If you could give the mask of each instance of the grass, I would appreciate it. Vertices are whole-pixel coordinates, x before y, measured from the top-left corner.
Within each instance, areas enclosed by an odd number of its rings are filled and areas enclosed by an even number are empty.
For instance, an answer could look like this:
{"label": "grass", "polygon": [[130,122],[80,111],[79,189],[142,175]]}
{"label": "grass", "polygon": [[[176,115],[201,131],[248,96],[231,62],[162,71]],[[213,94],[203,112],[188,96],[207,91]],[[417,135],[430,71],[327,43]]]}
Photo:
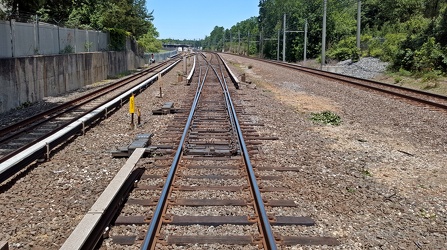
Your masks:
{"label": "grass", "polygon": [[447,95],[447,77],[443,75],[443,73],[437,70],[426,72],[419,72],[415,73],[405,70],[401,69],[397,72],[389,72],[382,76],[376,79],[377,81],[384,82],[391,84],[396,84],[404,87],[421,90],[427,91],[438,94],[443,95]]}
{"label": "grass", "polygon": [[130,70],[123,72],[122,72],[116,75],[110,76],[112,75],[108,75],[107,78],[108,79],[118,79],[131,74],[134,72],[132,71],[128,71]]}
{"label": "grass", "polygon": [[316,113],[312,113],[310,119],[315,122],[322,124],[332,125],[337,126],[341,124],[341,120],[340,116],[330,111],[322,111],[324,112]]}
{"label": "grass", "polygon": [[372,174],[367,170],[362,170],[362,174],[366,177],[372,177]]}

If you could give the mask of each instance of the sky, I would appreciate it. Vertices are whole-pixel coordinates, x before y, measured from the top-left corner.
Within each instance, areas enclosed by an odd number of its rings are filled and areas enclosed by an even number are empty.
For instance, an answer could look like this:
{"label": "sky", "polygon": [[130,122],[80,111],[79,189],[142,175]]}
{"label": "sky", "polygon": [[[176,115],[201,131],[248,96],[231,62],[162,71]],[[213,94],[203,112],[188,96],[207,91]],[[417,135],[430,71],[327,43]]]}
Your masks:
{"label": "sky", "polygon": [[176,39],[203,39],[212,32],[215,26],[219,26],[228,29],[234,25],[251,17],[259,15],[259,0],[146,0],[146,7],[148,12],[153,12],[154,19],[153,23],[159,33],[159,39],[165,39],[169,38]]}

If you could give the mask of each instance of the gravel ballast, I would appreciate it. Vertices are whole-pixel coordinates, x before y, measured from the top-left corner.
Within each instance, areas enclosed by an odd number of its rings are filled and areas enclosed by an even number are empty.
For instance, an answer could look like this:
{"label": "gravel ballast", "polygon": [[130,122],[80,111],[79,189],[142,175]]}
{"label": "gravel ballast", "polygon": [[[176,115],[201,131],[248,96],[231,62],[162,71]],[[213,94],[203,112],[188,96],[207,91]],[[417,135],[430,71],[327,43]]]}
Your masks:
{"label": "gravel ballast", "polygon": [[[252,122],[265,124],[256,128],[261,135],[278,137],[280,140],[264,140],[260,146],[260,153],[252,156],[253,167],[294,167],[296,171],[287,172],[255,170],[258,175],[283,175],[283,181],[260,181],[261,185],[287,187],[291,191],[286,193],[262,193],[265,199],[293,199],[298,206],[282,211],[270,210],[278,214],[313,217],[317,226],[307,228],[299,227],[276,228],[284,235],[300,235],[336,237],[342,245],[336,247],[312,246],[303,249],[447,249],[447,192],[445,164],[447,160],[447,118],[445,113],[416,106],[372,92],[366,91],[241,57],[224,55],[236,75],[246,73],[248,83],[243,83],[237,93],[241,94],[245,111],[250,114]],[[130,118],[126,106],[82,136],[77,138],[54,153],[50,161],[42,163],[30,168],[17,180],[1,187],[0,200],[0,240],[8,241],[11,249],[58,249],[124,163],[126,159],[112,159],[109,150],[129,144],[137,133],[154,133],[154,145],[163,135],[164,129],[173,116],[151,116],[151,110],[160,108],[165,101],[174,101],[177,108],[188,88],[195,87],[177,83],[176,71],[182,71],[181,64],[135,99],[143,111],[143,125],[133,130],[129,129]],[[342,121],[340,126],[323,125],[310,121],[311,113],[327,111],[338,114]],[[157,97],[161,85],[165,95],[161,98]],[[232,236],[223,227],[217,230]],[[200,194],[191,193],[191,197],[200,198]],[[301,249],[297,246],[283,249]]]}

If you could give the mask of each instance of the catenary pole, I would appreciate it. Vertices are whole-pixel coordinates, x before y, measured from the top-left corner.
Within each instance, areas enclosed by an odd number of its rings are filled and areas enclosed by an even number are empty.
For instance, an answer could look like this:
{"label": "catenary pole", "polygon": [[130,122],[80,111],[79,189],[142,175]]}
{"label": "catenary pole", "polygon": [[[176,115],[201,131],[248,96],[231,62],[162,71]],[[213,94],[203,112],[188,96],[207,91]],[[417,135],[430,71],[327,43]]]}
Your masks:
{"label": "catenary pole", "polygon": [[283,21],[283,53],[282,58],[283,62],[285,62],[286,52],[286,14],[284,14]]}
{"label": "catenary pole", "polygon": [[357,11],[357,48],[360,49],[360,43],[361,27],[361,0],[358,0]]}
{"label": "catenary pole", "polygon": [[324,63],[325,65],[325,59],[326,41],[326,20],[327,4],[327,0],[324,0],[323,7],[323,22],[322,39],[322,47],[321,64],[321,68],[322,70]]}

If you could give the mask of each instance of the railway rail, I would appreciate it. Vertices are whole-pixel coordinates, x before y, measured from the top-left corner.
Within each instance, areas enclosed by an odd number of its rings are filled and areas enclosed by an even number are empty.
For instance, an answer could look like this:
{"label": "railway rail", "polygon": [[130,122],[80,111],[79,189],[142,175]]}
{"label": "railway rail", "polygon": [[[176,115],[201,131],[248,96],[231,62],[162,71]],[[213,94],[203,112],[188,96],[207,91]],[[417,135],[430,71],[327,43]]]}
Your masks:
{"label": "railway rail", "polygon": [[249,58],[251,59],[261,61],[288,68],[332,80],[345,84],[349,84],[358,87],[387,94],[393,97],[398,97],[417,105],[424,105],[424,106],[439,110],[447,111],[447,96],[441,95],[420,90],[403,87],[402,86],[385,83],[367,79],[360,78],[339,74],[301,66],[296,64],[288,63],[278,61],[255,58]]}
{"label": "railway rail", "polygon": [[[261,180],[275,180],[280,181],[281,177],[257,174],[250,160],[250,156],[256,153],[258,144],[263,140],[276,138],[260,137],[254,127],[263,125],[254,123],[245,115],[243,106],[239,104],[235,86],[228,86],[226,80],[230,78],[218,54],[209,54],[200,58],[196,72],[197,86],[195,90],[191,89],[190,101],[191,109],[189,113],[175,113],[175,118],[163,136],[164,145],[154,152],[153,158],[142,158],[145,148],[136,149],[128,161],[134,170],[120,186],[129,191],[129,186],[135,186],[129,195],[111,195],[116,202],[103,211],[103,218],[111,218],[108,223],[92,223],[101,225],[96,227],[89,222],[88,215],[83,220],[88,226],[81,222],[64,244],[62,249],[86,249],[98,243],[105,244],[109,247],[122,248],[126,245],[143,249],[160,249],[164,247],[186,246],[191,248],[215,246],[250,249],[276,249],[280,246],[293,245],[339,245],[338,241],[332,237],[303,236],[298,232],[293,236],[281,234],[281,227],[294,226],[312,226],[316,222],[310,217],[276,215],[274,208],[297,206],[294,200],[263,199],[263,193],[287,192],[288,188],[262,186],[257,183]],[[84,232],[87,227],[91,227],[91,233]],[[102,242],[101,235],[107,235],[107,239]],[[115,214],[120,210],[119,217]],[[117,205],[123,209],[116,209]]]}
{"label": "railway rail", "polygon": [[68,102],[64,103],[53,108],[0,129],[0,183],[14,175],[27,165],[39,159],[47,159],[53,149],[73,136],[77,134],[83,134],[88,127],[103,117],[107,117],[112,112],[126,103],[131,95],[139,93],[156,81],[158,77],[158,73],[164,74],[177,63],[180,61],[176,58],[170,60],[159,64],[155,66],[137,73],[85,95]]}

